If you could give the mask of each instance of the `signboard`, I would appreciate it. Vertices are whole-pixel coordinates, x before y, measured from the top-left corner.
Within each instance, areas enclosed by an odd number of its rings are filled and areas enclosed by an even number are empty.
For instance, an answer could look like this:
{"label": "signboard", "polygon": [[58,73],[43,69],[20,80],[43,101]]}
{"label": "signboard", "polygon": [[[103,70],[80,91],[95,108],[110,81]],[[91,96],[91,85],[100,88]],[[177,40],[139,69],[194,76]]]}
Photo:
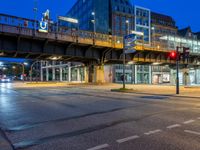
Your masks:
{"label": "signboard", "polygon": [[59,16],[58,19],[64,21],[72,23],[78,24],[78,20],[76,19],[67,17]]}
{"label": "signboard", "polygon": [[48,33],[48,22],[46,21],[40,21],[39,26],[39,32]]}
{"label": "signboard", "polygon": [[125,42],[124,40],[125,45],[124,48],[125,48],[125,52],[126,54],[131,53],[133,53],[137,50],[134,49],[135,45],[135,40],[136,42],[137,38],[135,34],[131,34],[124,37]]}

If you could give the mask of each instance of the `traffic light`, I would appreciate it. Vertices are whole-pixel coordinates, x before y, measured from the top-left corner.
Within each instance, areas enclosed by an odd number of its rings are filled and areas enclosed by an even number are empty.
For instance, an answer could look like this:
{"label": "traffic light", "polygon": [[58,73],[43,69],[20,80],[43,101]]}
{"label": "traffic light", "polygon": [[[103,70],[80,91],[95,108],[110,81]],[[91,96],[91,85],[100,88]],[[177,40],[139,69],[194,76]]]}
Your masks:
{"label": "traffic light", "polygon": [[175,51],[171,51],[173,52],[170,52],[169,56],[170,58],[175,60],[177,57],[177,53]]}
{"label": "traffic light", "polygon": [[191,49],[187,47],[183,47],[183,58],[184,62],[187,58],[188,61],[189,58],[190,50]]}

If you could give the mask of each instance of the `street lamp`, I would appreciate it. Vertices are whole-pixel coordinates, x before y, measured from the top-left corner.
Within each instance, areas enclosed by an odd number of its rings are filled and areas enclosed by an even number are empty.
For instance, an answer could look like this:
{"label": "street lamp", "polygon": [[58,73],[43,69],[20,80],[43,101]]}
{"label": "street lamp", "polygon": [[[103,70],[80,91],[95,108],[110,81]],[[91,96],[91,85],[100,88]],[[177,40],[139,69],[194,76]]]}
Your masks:
{"label": "street lamp", "polygon": [[34,13],[34,34],[36,34],[37,22],[37,14],[38,10],[37,5],[37,0],[35,0],[34,5],[35,5],[33,9]]}
{"label": "street lamp", "polygon": [[94,35],[96,32],[96,16],[95,12],[90,13],[92,14],[93,18],[92,23],[93,21],[93,25]]}
{"label": "street lamp", "polygon": [[129,34],[130,30],[130,21],[128,20],[126,20],[127,28],[127,34]]}
{"label": "street lamp", "polygon": [[20,64],[22,67],[22,79],[24,83],[24,78],[25,70],[25,66],[29,65],[27,64],[29,63],[25,62]]}
{"label": "street lamp", "polygon": [[153,42],[152,43],[154,47],[155,45],[155,27],[151,27],[152,33],[152,38]]}

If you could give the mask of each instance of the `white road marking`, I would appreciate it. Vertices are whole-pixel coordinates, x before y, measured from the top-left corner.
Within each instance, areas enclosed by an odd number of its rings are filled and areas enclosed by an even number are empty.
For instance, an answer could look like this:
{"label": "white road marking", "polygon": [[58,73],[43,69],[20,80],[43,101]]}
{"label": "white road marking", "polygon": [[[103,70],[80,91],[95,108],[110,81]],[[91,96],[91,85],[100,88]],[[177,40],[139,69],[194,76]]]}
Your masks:
{"label": "white road marking", "polygon": [[149,135],[157,133],[163,131],[159,129],[158,129],[156,130],[155,130],[144,133],[145,135]]}
{"label": "white road marking", "polygon": [[104,144],[100,145],[87,149],[88,150],[98,150],[109,147],[109,145],[107,144]]}
{"label": "white road marking", "polygon": [[171,129],[176,128],[182,126],[179,124],[173,124],[175,125],[171,125],[167,127],[167,129]]}
{"label": "white road marking", "polygon": [[117,143],[123,143],[131,140],[138,139],[140,137],[136,135],[135,135],[133,136],[132,136],[121,139],[116,140]]}
{"label": "white road marking", "polygon": [[193,131],[189,130],[184,130],[184,132],[193,134],[198,135],[200,135],[200,132]]}
{"label": "white road marking", "polygon": [[189,124],[195,122],[195,120],[190,120],[183,122],[183,124]]}

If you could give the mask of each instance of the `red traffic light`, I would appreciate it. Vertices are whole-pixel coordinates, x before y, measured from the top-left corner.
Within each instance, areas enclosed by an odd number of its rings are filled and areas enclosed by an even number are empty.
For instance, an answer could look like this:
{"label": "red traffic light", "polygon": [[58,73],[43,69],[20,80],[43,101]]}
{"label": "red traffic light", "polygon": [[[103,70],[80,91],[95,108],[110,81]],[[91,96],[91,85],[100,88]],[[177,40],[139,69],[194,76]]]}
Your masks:
{"label": "red traffic light", "polygon": [[173,52],[170,52],[170,57],[171,59],[175,59],[177,55],[175,51],[171,51]]}

